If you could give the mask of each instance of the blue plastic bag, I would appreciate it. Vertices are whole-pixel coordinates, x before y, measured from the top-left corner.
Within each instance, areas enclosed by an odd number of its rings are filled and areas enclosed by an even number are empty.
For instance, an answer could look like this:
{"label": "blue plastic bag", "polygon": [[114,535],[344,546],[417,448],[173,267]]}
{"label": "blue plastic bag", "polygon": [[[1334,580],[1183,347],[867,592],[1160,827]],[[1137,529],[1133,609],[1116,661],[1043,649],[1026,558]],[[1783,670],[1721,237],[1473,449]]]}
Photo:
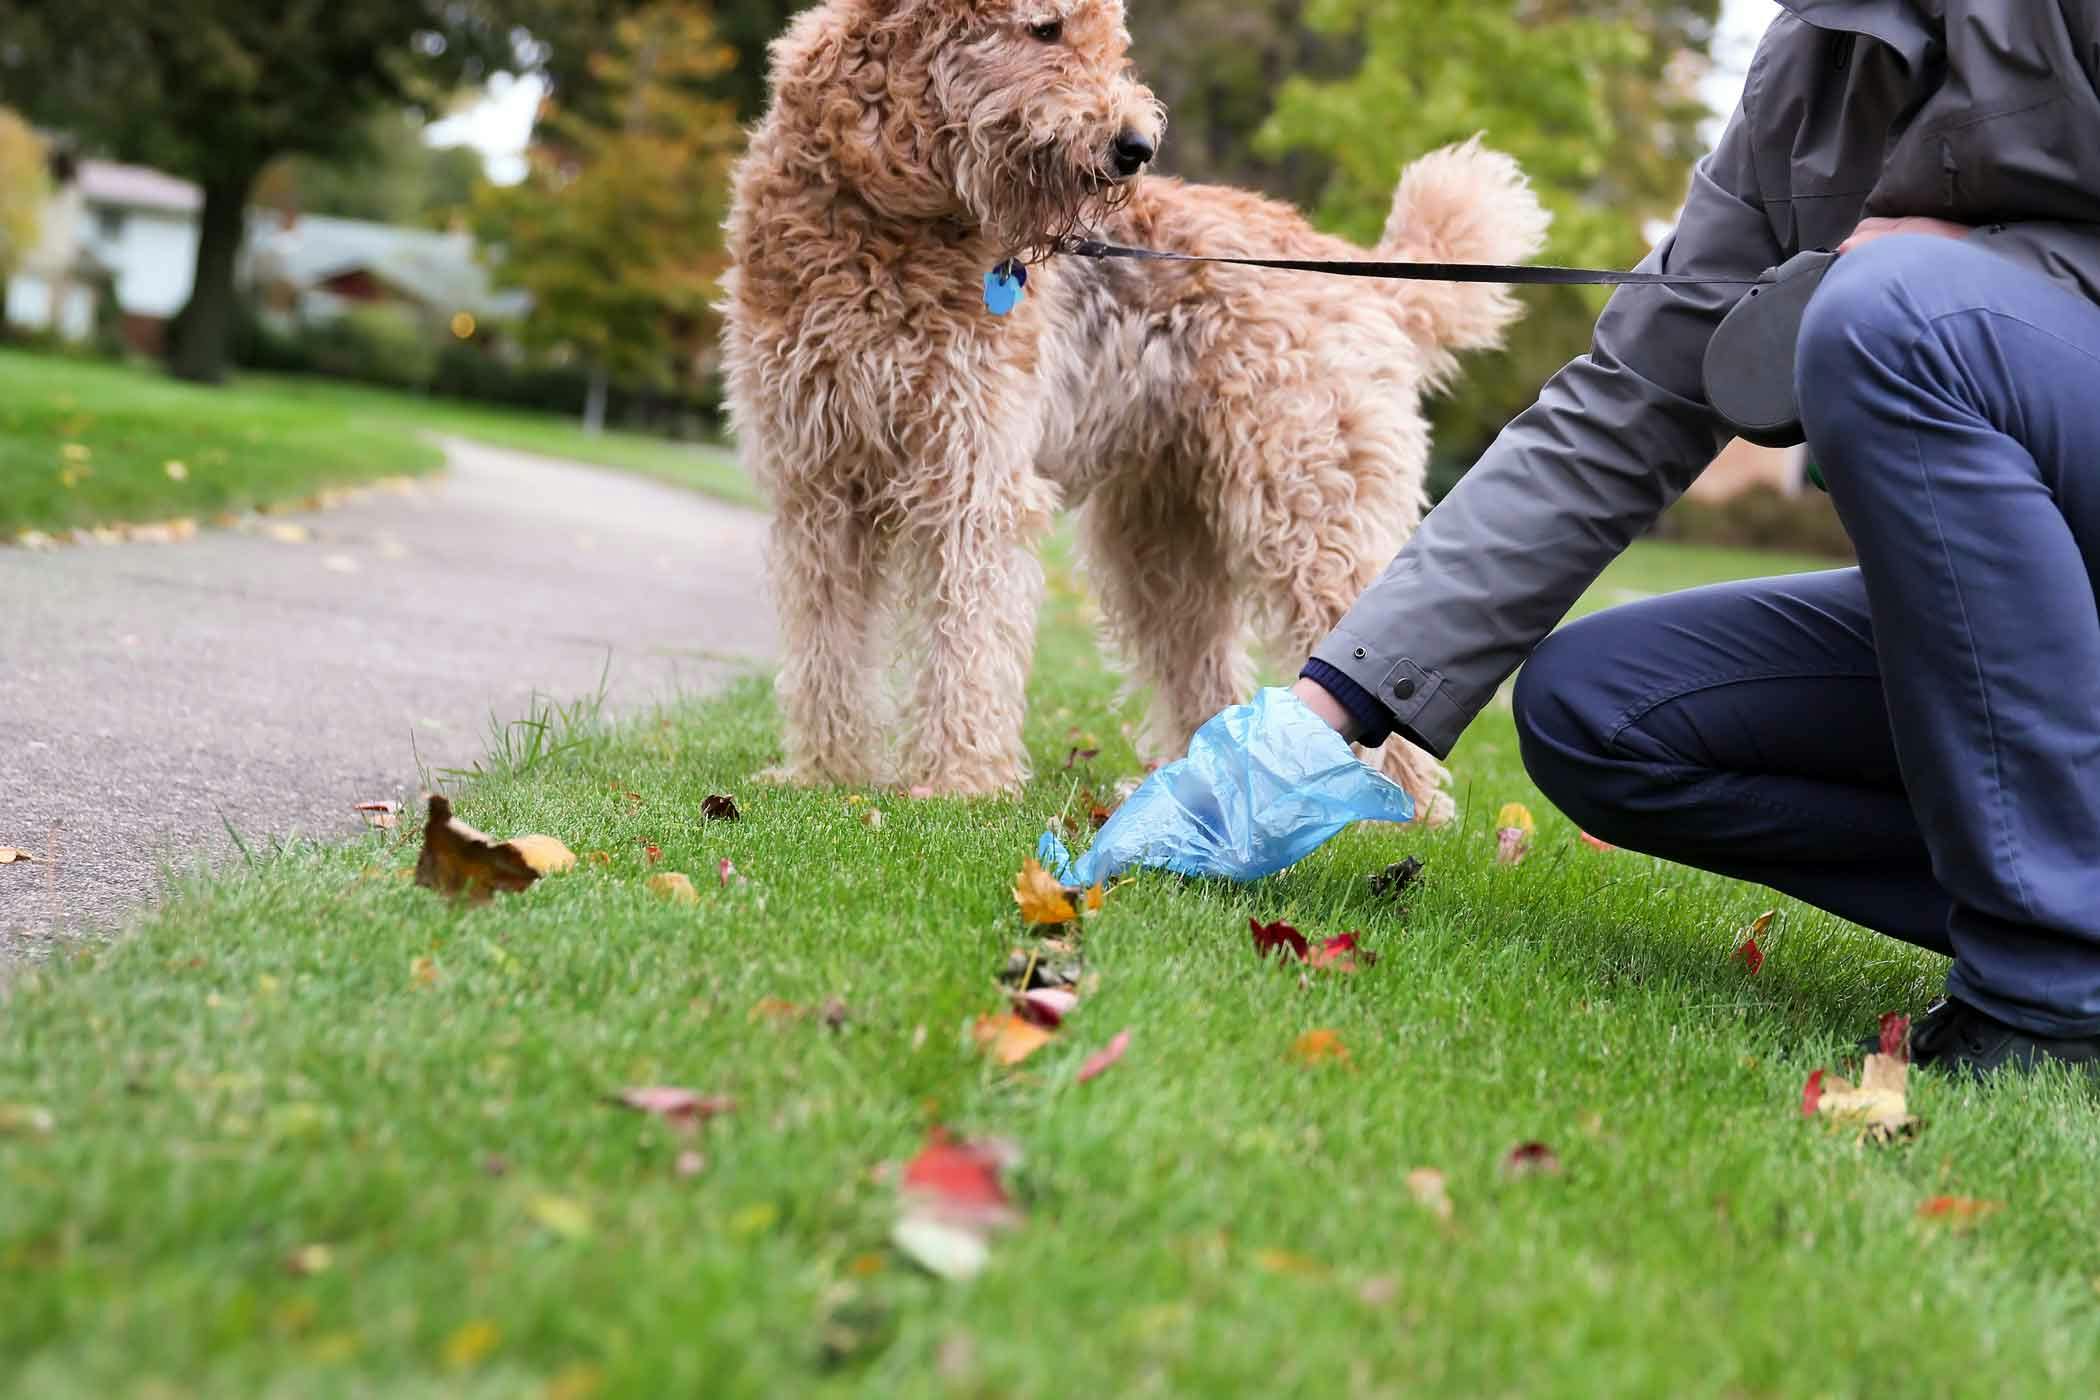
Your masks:
{"label": "blue plastic bag", "polygon": [[1350,824],[1364,820],[1405,823],[1414,817],[1414,804],[1403,789],[1361,763],[1345,740],[1287,689],[1266,689],[1253,702],[1223,711],[1197,731],[1186,757],[1156,771],[1112,816],[1085,853],[1075,861],[1053,832],[1043,834],[1037,858],[1061,883],[1089,887],[1137,866],[1184,874],[1247,881],[1273,874],[1302,860]]}

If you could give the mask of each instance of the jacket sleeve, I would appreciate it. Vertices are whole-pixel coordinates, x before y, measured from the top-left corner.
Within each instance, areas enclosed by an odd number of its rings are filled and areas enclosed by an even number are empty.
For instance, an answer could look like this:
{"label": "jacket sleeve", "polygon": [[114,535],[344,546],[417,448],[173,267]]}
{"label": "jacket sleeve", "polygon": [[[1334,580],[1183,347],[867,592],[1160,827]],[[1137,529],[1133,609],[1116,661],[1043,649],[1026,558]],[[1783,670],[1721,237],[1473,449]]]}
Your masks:
{"label": "jacket sleeve", "polygon": [[2044,221],[1993,224],[1976,230],[1968,241],[2047,276],[2096,303],[2100,303],[2100,225]]}
{"label": "jacket sleeve", "polygon": [[[1706,343],[1743,289],[1725,287],[1623,287],[1612,297],[1597,325],[1592,350],[1548,381],[1535,405],[1514,420],[1313,655],[1389,710],[1395,731],[1442,758],[1507,678],[1612,560],[1637,538],[1716,456],[1727,435],[1703,397],[1702,366]],[[1757,188],[1747,96],[1713,152],[1697,167],[1678,228],[1640,265],[1644,271],[1752,277],[1784,260]]]}

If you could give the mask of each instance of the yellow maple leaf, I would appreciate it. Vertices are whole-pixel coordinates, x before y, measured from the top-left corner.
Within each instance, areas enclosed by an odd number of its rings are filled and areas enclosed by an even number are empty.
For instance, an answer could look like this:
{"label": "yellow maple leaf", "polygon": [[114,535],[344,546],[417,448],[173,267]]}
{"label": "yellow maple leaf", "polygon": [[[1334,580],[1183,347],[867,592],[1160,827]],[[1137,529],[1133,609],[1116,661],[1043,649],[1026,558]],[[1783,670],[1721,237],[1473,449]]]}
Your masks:
{"label": "yellow maple leaf", "polygon": [[699,904],[699,894],[690,877],[681,873],[667,872],[652,876],[646,883],[646,888],[659,898],[684,906],[691,906]]}
{"label": "yellow maple leaf", "polygon": [[1816,1112],[1838,1123],[1858,1126],[1866,1140],[1885,1143],[1914,1135],[1920,1122],[1907,1112],[1908,1062],[1876,1053],[1868,1055],[1858,1086],[1834,1075],[1824,1082]]}
{"label": "yellow maple leaf", "polygon": [[1077,916],[1077,912],[1065,889],[1033,858],[1028,858],[1014,881],[1013,896],[1025,923],[1034,926],[1052,926],[1072,922]]}
{"label": "yellow maple leaf", "polygon": [[1522,831],[1527,838],[1536,835],[1536,824],[1533,815],[1524,804],[1512,802],[1504,806],[1498,814],[1495,825],[1497,830],[1513,829]]}
{"label": "yellow maple leaf", "polygon": [[542,876],[566,873],[573,870],[578,863],[578,858],[563,842],[550,836],[534,835],[514,839],[510,844],[533,870]]}
{"label": "yellow maple leaf", "polygon": [[1338,1033],[1332,1030],[1321,1029],[1305,1032],[1294,1041],[1290,1056],[1301,1064],[1346,1063],[1350,1058],[1350,1053]]}

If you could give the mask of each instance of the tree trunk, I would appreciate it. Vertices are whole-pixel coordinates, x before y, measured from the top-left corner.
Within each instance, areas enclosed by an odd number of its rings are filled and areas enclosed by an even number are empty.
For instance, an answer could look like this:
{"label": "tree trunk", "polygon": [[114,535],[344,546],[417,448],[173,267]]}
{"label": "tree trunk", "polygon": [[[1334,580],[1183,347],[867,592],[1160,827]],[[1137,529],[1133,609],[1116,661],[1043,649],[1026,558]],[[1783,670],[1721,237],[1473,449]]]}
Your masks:
{"label": "tree trunk", "polygon": [[205,183],[196,268],[190,299],[171,324],[168,345],[169,369],[177,378],[206,383],[220,383],[225,375],[235,311],[235,267],[245,231],[246,210],[256,173],[251,171]]}
{"label": "tree trunk", "polygon": [[584,432],[595,437],[602,432],[605,424],[608,393],[608,374],[602,364],[594,364],[591,369],[583,422]]}

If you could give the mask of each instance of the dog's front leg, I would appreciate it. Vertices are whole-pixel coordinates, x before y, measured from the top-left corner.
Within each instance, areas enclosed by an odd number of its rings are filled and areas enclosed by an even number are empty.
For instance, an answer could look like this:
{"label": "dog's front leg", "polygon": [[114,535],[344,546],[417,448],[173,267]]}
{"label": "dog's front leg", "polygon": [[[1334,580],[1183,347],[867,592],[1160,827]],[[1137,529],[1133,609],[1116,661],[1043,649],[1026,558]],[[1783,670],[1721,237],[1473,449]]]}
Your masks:
{"label": "dog's front leg", "polygon": [[1043,573],[1035,548],[1052,519],[1057,493],[1023,458],[988,470],[981,465],[956,485],[957,497],[912,526],[901,546],[915,572],[913,646],[906,654],[917,673],[901,777],[907,786],[944,795],[984,795],[1012,791],[1026,779],[1028,769],[1022,730]]}

